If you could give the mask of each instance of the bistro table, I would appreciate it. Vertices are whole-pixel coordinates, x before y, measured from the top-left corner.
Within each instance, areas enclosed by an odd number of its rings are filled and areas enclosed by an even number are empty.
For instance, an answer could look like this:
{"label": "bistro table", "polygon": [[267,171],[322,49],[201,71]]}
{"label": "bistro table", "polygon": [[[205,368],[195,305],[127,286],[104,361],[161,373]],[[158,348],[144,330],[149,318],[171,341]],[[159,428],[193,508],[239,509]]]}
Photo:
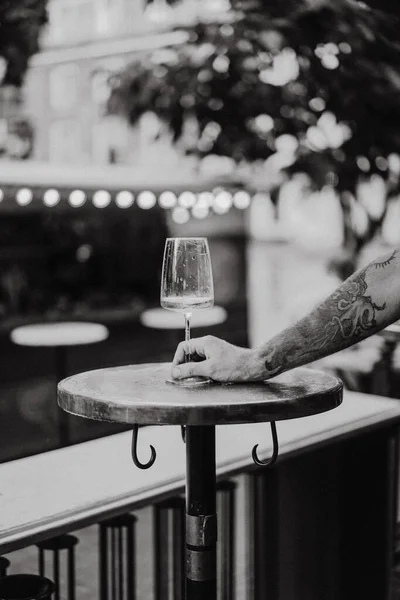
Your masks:
{"label": "bistro table", "polygon": [[[103,324],[88,322],[79,322],[68,321],[60,322],[35,323],[18,327],[12,330],[10,336],[11,340],[16,344],[22,346],[27,346],[35,348],[40,347],[50,347],[54,348],[55,356],[55,376],[57,382],[66,377],[67,373],[67,348],[73,346],[85,345],[98,343],[107,339],[109,333],[107,328]],[[68,415],[61,413],[59,417],[59,433],[61,445],[65,446],[71,443],[70,429],[68,419]]]}
{"label": "bistro table", "polygon": [[275,421],[304,417],[328,411],[340,405],[342,398],[342,384],[339,379],[319,371],[301,368],[279,376],[270,381],[250,384],[213,384],[191,388],[167,383],[170,373],[170,364],[145,364],[101,369],[78,374],[61,381],[58,386],[58,402],[61,408],[70,413],[92,419],[133,424],[132,457],[136,466],[143,469],[150,468],[156,458],[156,449],[151,445],[151,457],[146,464],[139,460],[137,450],[139,425],[185,425],[186,460],[186,600],[216,600],[216,534],[217,528],[216,491],[215,426],[257,422],[270,422],[274,445],[272,457],[262,461],[257,454],[257,445],[253,449],[253,459],[258,465],[272,466],[278,455],[278,442]]}

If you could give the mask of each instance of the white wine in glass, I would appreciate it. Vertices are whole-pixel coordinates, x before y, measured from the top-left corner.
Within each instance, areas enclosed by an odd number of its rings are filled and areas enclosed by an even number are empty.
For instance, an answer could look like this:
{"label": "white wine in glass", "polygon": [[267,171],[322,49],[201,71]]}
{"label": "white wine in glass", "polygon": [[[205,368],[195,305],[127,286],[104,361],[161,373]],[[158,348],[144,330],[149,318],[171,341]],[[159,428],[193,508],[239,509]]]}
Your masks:
{"label": "white wine in glass", "polygon": [[[167,238],[165,245],[162,273],[160,301],[162,307],[169,310],[180,312],[184,315],[185,329],[185,340],[190,341],[190,319],[194,310],[211,308],[214,302],[213,280],[210,255],[207,238],[187,238]],[[211,382],[210,378],[200,377],[191,377],[180,380],[169,380],[170,383],[187,386],[200,385]],[[191,356],[187,355],[184,359],[188,362]]]}

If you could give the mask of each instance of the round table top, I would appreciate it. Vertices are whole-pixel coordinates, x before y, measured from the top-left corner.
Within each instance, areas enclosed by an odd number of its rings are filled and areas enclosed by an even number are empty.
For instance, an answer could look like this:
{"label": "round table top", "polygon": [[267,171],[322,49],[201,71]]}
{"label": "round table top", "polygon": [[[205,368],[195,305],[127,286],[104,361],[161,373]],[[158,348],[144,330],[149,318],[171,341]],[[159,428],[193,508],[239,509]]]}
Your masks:
{"label": "round table top", "polygon": [[167,363],[105,368],[78,374],[63,380],[58,384],[58,402],[60,407],[73,414],[97,420],[137,424],[160,424],[203,425],[243,423],[282,420],[307,416],[327,411],[338,406],[342,400],[342,382],[337,378],[320,371],[303,368],[286,373],[265,382],[241,384],[223,384],[213,383],[203,386],[190,388],[168,383],[171,365]]}
{"label": "round table top", "polygon": [[[161,308],[152,308],[143,311],[140,316],[140,320],[143,325],[150,328],[159,329],[184,329],[184,319],[183,314]],[[198,310],[193,310],[190,322],[190,328],[214,326],[223,323],[227,317],[227,312],[222,306],[214,306],[208,309]]]}
{"label": "round table top", "polygon": [[55,322],[51,323],[44,323],[32,324],[15,328],[10,335],[12,341],[17,344],[22,346],[45,347],[49,346],[53,347],[60,346],[68,346],[90,344],[103,341],[108,337],[109,333],[107,328],[102,324],[87,322]]}
{"label": "round table top", "polygon": [[396,342],[394,343],[400,342],[400,321],[395,321],[397,322],[393,323],[384,329],[378,332],[378,335],[382,337],[386,340],[392,342]]}

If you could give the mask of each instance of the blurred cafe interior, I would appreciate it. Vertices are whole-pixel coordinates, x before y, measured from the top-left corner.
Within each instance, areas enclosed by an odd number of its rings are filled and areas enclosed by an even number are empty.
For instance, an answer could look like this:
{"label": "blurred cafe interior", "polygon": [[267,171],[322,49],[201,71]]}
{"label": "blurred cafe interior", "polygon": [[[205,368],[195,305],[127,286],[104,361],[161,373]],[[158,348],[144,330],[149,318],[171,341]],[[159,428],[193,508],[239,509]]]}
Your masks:
{"label": "blurred cafe interior", "polygon": [[[130,460],[131,425],[67,414],[57,405],[57,382],[94,369],[171,362],[184,333],[183,317],[160,308],[160,284],[165,240],[171,237],[207,237],[214,280],[214,307],[193,319],[192,336],[214,335],[242,347],[256,347],[308,313],[357,269],[400,245],[400,7],[392,0],[0,0],[0,600],[34,598],[64,600],[188,600],[184,587],[184,446],[178,427],[143,427],[143,459],[152,440],[159,445],[155,471],[139,472]],[[217,500],[218,516],[217,599],[224,600],[400,600],[400,513],[398,509],[398,428],[400,421],[400,327],[394,326],[309,366],[341,379],[344,388],[342,405],[331,412],[280,422],[280,458],[271,470],[254,468],[250,450],[257,441],[268,456],[273,448],[267,423],[217,427]],[[31,576],[41,590],[33,592],[22,576]],[[6,586],[10,580],[17,586],[11,594]]]}

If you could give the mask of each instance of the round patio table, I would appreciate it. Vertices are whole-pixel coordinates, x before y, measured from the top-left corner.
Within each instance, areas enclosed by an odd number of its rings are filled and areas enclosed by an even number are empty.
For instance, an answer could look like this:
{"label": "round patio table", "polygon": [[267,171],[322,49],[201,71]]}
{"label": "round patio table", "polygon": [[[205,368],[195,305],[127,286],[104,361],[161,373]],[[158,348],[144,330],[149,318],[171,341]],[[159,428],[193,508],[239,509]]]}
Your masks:
{"label": "round patio table", "polygon": [[[67,373],[67,349],[72,346],[88,345],[101,342],[108,338],[109,333],[107,327],[99,323],[75,321],[66,321],[64,322],[49,322],[35,323],[21,326],[12,330],[10,336],[11,340],[16,344],[21,346],[38,347],[53,347],[55,354],[55,377],[57,382],[66,377]],[[71,443],[70,427],[67,416],[60,411],[59,420],[59,433],[61,445],[66,446]]]}
{"label": "round patio table", "polygon": [[156,458],[156,450],[151,445],[151,459],[144,465],[137,458],[138,425],[179,425],[185,427],[186,463],[186,600],[216,600],[216,546],[217,540],[215,426],[256,422],[271,422],[274,447],[272,455],[268,460],[261,460],[257,455],[257,445],[253,449],[253,459],[258,465],[271,466],[278,456],[278,443],[275,421],[303,417],[327,411],[337,407],[342,402],[342,383],[338,378],[319,371],[303,368],[292,371],[265,382],[241,384],[212,384],[191,388],[167,383],[170,373],[170,364],[157,364],[106,368],[78,374],[61,381],[58,386],[58,404],[67,412],[87,418],[129,424],[133,426],[132,459],[139,468],[149,468]]}

